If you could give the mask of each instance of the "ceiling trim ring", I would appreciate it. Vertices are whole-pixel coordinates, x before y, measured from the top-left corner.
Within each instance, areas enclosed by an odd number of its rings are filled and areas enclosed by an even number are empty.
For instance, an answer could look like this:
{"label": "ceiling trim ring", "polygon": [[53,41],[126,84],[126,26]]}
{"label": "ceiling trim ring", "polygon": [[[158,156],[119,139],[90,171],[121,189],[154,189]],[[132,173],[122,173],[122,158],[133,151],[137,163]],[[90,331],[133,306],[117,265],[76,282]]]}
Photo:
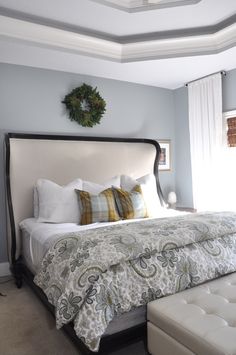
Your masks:
{"label": "ceiling trim ring", "polygon": [[130,13],[140,12],[160,9],[181,6],[185,6],[194,5],[202,1],[203,0],[159,0],[160,1],[158,4],[158,0],[91,0],[91,1],[96,2],[100,4],[115,8],[116,9]]}
{"label": "ceiling trim ring", "polygon": [[230,25],[212,34],[191,36],[189,37],[171,38],[123,44],[117,43],[113,41],[94,37],[43,25],[4,16],[0,16],[0,38],[9,39],[29,45],[61,50],[65,52],[71,52],[93,57],[97,57],[113,61],[125,63],[139,61],[168,58],[220,53],[236,45],[236,23]]}
{"label": "ceiling trim ring", "polygon": [[70,24],[63,22],[42,17],[33,15],[29,15],[23,12],[8,9],[0,6],[0,15],[6,17],[20,20],[45,26],[79,34],[83,35],[102,39],[114,42],[120,44],[125,44],[155,40],[164,39],[183,37],[187,37],[201,35],[213,34],[235,23],[236,23],[236,14],[233,15],[213,25],[198,27],[177,29],[175,30],[168,30],[128,35],[119,36],[83,27]]}

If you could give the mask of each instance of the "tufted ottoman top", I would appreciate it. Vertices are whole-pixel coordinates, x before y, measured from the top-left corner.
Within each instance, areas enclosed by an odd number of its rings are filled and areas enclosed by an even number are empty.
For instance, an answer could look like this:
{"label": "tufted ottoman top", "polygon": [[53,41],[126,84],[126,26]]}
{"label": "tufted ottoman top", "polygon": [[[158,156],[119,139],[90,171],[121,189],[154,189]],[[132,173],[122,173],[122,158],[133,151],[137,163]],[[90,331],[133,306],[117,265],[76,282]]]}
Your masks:
{"label": "tufted ottoman top", "polygon": [[149,321],[195,353],[201,355],[220,355],[225,354],[236,355],[236,273],[234,273],[184,291],[149,303],[148,306],[147,316]]}

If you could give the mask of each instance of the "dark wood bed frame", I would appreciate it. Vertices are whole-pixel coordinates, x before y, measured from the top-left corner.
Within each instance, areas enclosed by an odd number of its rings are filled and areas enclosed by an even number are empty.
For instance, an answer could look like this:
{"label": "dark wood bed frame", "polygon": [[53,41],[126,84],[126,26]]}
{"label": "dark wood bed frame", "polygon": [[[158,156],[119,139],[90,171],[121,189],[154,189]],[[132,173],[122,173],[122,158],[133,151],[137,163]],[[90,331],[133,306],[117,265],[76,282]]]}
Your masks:
{"label": "dark wood bed frame", "polygon": [[[21,256],[16,260],[16,235],[14,219],[14,214],[11,195],[10,174],[10,138],[25,139],[67,140],[90,141],[112,142],[145,143],[153,144],[156,148],[156,157],[154,167],[154,173],[156,177],[157,191],[162,205],[164,206],[165,202],[163,196],[159,181],[158,168],[158,164],[161,151],[160,146],[157,141],[146,139],[137,139],[133,138],[129,139],[123,138],[93,137],[75,136],[53,135],[34,134],[12,133],[5,134],[6,159],[5,163],[7,198],[11,237],[11,271],[15,279],[16,286],[21,289],[23,280],[29,285],[54,317],[54,307],[49,303],[45,294],[33,281],[34,276],[23,262]],[[100,345],[100,350],[96,354],[108,354],[116,350],[127,346],[138,341],[143,341],[146,346],[146,322],[114,334],[102,337]],[[77,336],[73,327],[73,323],[69,323],[62,328],[64,331],[78,347],[83,354],[90,355],[95,354],[95,353],[89,350]]]}

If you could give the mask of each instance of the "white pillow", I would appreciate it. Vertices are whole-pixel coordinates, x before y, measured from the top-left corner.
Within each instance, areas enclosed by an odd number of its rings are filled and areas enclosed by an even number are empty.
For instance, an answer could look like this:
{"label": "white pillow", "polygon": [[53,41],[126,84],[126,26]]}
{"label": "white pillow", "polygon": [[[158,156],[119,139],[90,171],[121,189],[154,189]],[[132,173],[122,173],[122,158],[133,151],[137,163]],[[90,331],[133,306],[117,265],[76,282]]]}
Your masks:
{"label": "white pillow", "polygon": [[82,179],[77,179],[64,186],[61,186],[49,180],[43,179],[39,179],[37,182],[36,187],[38,194],[39,209],[38,210],[38,222],[61,223],[77,223],[80,219],[80,214],[77,196],[75,190],[76,189],[82,189]]}
{"label": "white pillow", "polygon": [[34,217],[37,218],[38,218],[39,214],[39,202],[37,188],[38,187],[34,186],[33,195],[33,201]]}
{"label": "white pillow", "polygon": [[121,188],[120,179],[121,181],[120,176],[116,176],[108,180],[101,184],[94,183],[89,181],[83,181],[83,191],[89,192],[90,194],[97,195],[106,189],[113,186],[116,187]]}
{"label": "white pillow", "polygon": [[126,175],[121,175],[121,188],[127,191],[131,191],[137,184],[141,186],[142,191],[143,195],[147,208],[149,217],[158,217],[159,215],[159,211],[160,211],[162,207],[160,201],[157,191],[156,183],[156,179],[154,174],[149,174],[136,179]]}

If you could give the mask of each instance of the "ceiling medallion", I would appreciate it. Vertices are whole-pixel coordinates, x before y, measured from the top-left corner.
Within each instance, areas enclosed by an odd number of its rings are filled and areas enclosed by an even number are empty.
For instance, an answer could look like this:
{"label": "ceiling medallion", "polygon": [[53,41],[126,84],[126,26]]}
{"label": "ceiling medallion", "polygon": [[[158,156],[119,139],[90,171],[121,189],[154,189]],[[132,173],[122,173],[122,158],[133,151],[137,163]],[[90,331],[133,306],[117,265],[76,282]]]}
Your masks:
{"label": "ceiling medallion", "polygon": [[91,0],[98,3],[119,9],[128,12],[137,12],[149,10],[159,9],[163,8],[180,6],[193,5],[198,3],[203,0]]}

